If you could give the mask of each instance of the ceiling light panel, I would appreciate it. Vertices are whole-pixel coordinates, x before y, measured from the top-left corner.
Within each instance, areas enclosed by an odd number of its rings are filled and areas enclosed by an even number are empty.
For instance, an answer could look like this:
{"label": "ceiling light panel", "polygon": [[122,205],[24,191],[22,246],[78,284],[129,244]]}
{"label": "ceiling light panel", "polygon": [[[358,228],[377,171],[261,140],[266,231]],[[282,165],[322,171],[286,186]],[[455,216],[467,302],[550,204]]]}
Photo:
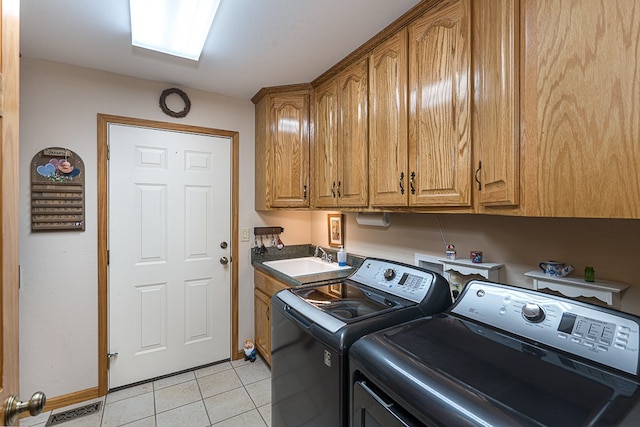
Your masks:
{"label": "ceiling light panel", "polygon": [[220,0],[130,0],[132,45],[180,57],[198,61],[218,8]]}

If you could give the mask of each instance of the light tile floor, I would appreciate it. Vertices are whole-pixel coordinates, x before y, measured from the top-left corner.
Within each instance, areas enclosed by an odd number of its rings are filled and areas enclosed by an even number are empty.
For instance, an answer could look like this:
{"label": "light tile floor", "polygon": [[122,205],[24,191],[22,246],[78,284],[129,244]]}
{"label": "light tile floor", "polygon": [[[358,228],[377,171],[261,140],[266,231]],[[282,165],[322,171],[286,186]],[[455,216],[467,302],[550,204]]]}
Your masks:
{"label": "light tile floor", "polygon": [[35,417],[21,418],[20,426],[44,427],[50,415],[55,414],[91,403],[102,401],[103,405],[99,412],[56,424],[61,427],[114,427],[118,426],[137,427],[206,427],[210,426],[239,427],[262,427],[271,425],[271,374],[268,366],[260,357],[253,363],[242,360],[222,363],[110,393],[104,397],[43,413]]}

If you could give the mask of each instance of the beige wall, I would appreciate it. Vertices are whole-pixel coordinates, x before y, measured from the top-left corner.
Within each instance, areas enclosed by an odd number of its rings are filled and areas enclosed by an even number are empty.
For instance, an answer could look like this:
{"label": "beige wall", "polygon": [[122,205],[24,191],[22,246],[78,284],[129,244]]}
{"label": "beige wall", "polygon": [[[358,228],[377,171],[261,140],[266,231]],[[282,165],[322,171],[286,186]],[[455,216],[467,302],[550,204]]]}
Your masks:
{"label": "beige wall", "polygon": [[[571,219],[565,218],[528,218],[481,215],[429,214],[410,214],[394,213],[390,215],[391,225],[387,228],[367,227],[356,224],[354,213],[347,213],[345,227],[345,247],[347,252],[396,260],[413,264],[415,253],[444,257],[445,248],[439,225],[440,221],[446,241],[455,245],[459,258],[468,257],[469,250],[483,250],[485,261],[505,263],[501,281],[530,289],[532,280],[523,275],[526,271],[536,270],[539,262],[548,259],[561,260],[574,266],[578,274],[582,274],[586,265],[594,266],[596,279],[628,283],[635,286],[623,294],[621,310],[640,315],[640,220]],[[312,216],[311,243],[327,246],[327,212],[314,212]]]}
{"label": "beige wall", "polygon": [[[240,163],[239,226],[251,229],[256,226],[285,224],[284,243],[309,243],[309,212],[258,215],[254,209],[254,107],[250,100],[237,99],[186,88],[192,104],[190,114],[185,119],[174,119],[164,114],[157,105],[160,93],[173,84],[148,81],[56,63],[22,57],[21,62],[20,160],[20,261],[22,273],[20,296],[20,360],[21,394],[27,396],[38,390],[44,391],[50,399],[97,386],[97,323],[97,155],[97,114],[102,113],[236,131],[240,134]],[[32,232],[30,228],[30,189],[29,167],[32,157],[41,149],[54,146],[70,148],[84,160],[86,185],[86,232]],[[253,336],[253,270],[250,264],[251,240],[239,244],[239,342]]]}

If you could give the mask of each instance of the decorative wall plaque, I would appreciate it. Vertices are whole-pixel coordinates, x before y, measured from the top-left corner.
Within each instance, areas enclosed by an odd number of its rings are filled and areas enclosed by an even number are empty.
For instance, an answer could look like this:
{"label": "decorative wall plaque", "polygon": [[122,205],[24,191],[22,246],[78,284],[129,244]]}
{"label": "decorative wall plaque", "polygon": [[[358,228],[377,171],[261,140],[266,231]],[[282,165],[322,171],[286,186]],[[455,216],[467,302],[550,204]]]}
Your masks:
{"label": "decorative wall plaque", "polygon": [[40,231],[85,230],[84,187],[84,164],[81,158],[74,152],[65,148],[51,147],[41,151],[34,156],[31,163],[31,231]]}

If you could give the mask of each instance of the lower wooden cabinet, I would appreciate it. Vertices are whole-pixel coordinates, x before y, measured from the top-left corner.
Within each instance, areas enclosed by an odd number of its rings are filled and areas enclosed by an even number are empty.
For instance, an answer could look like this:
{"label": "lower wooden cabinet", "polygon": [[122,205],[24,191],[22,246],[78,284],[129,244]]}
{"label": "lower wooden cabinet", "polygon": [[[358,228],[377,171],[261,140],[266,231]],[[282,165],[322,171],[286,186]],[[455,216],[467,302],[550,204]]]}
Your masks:
{"label": "lower wooden cabinet", "polygon": [[270,325],[270,297],[262,291],[255,289],[254,292],[254,298],[255,344],[256,348],[268,363],[270,364],[270,356],[271,348],[270,344],[271,340]]}
{"label": "lower wooden cabinet", "polygon": [[254,321],[255,345],[257,350],[269,365],[271,364],[271,323],[270,300],[272,296],[280,290],[288,288],[288,285],[258,270],[254,270]]}

